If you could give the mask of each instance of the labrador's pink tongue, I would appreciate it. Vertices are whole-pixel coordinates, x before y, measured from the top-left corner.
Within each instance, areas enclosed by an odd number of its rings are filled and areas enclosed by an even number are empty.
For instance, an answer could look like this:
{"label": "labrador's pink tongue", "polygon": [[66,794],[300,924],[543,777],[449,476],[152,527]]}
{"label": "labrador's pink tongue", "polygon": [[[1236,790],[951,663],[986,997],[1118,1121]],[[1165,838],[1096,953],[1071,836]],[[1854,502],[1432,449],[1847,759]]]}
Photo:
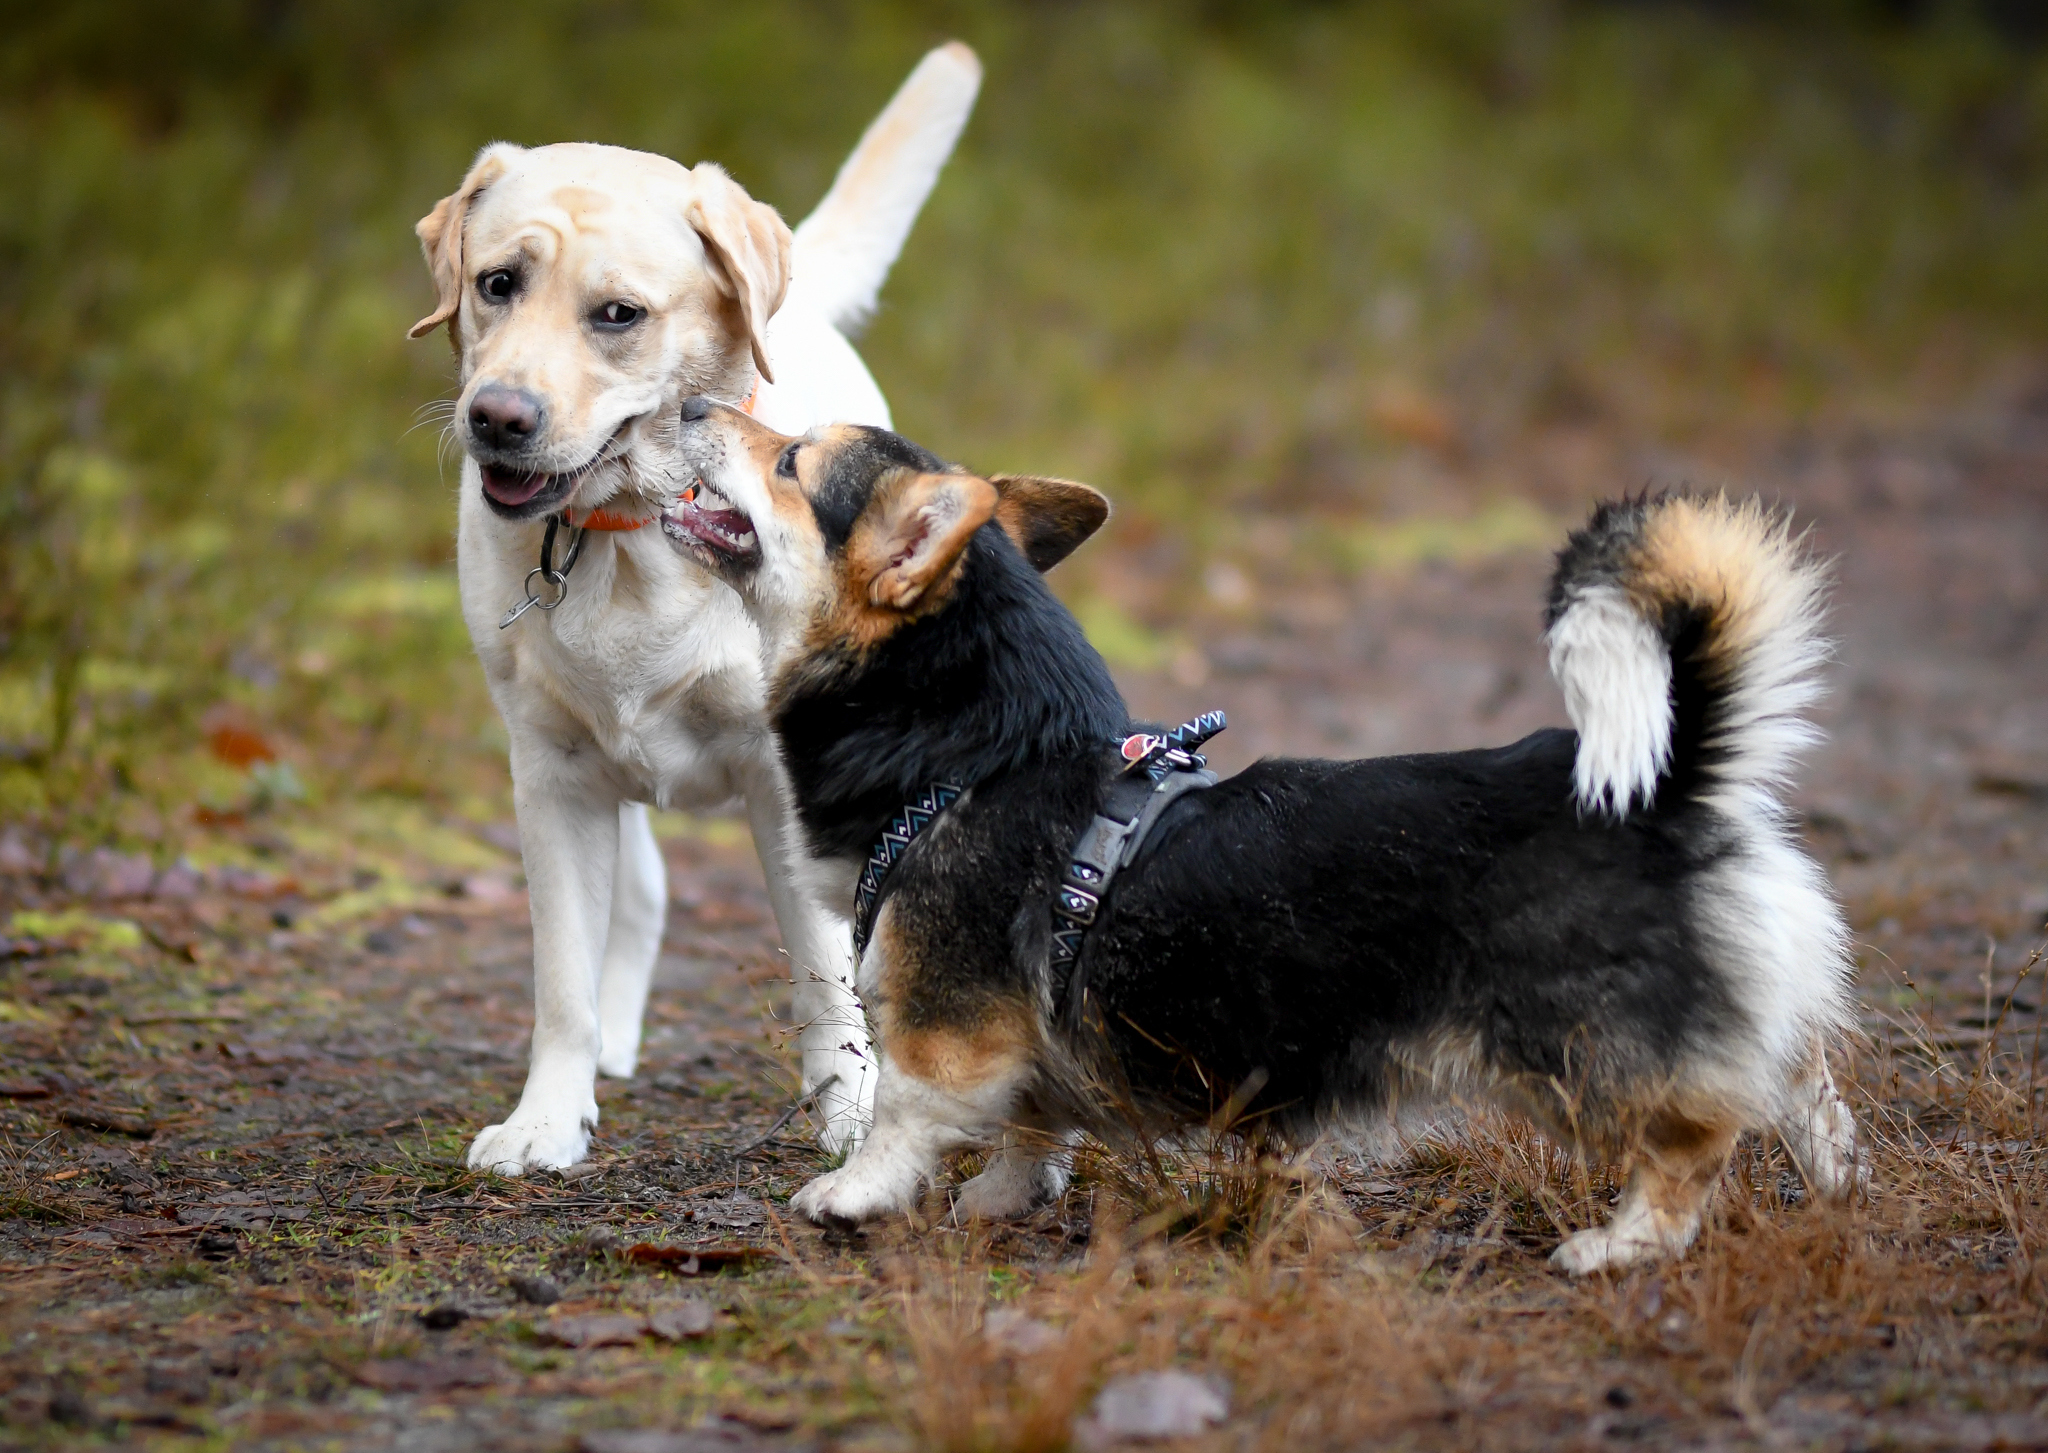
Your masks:
{"label": "labrador's pink tongue", "polygon": [[499,503],[509,506],[516,506],[530,500],[546,486],[550,476],[543,472],[521,474],[492,467],[483,467],[482,482],[487,493]]}

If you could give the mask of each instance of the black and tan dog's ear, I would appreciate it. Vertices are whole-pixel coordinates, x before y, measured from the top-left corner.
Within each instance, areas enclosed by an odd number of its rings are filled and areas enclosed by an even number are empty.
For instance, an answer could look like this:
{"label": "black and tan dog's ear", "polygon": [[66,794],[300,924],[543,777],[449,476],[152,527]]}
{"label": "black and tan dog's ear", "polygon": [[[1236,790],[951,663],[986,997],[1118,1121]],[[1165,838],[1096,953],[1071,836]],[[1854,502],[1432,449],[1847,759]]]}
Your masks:
{"label": "black and tan dog's ear", "polygon": [[706,162],[691,169],[697,193],[685,210],[685,219],[703,240],[715,283],[726,296],[736,302],[744,320],[756,368],[765,381],[774,382],[765,347],[766,324],[784,301],[791,273],[792,234],[776,209],[753,199],[716,164]]}
{"label": "black and tan dog's ear", "polygon": [[1099,529],[1112,512],[1108,499],[1086,484],[1053,477],[994,475],[989,478],[999,495],[995,518],[1029,561],[1041,573],[1050,570]]}
{"label": "black and tan dog's ear", "polygon": [[442,199],[415,227],[438,294],[436,309],[411,327],[407,337],[417,339],[446,322],[450,325],[451,340],[455,334],[453,320],[459,308],[464,283],[463,234],[468,210],[480,194],[501,175],[523,148],[507,143],[491,143],[479,153],[457,191]]}
{"label": "black and tan dog's ear", "polygon": [[998,491],[989,482],[973,475],[944,473],[920,474],[905,471],[878,490],[855,527],[845,553],[858,590],[863,580],[869,605],[905,613],[944,594],[942,583],[950,578],[974,533],[996,513]]}

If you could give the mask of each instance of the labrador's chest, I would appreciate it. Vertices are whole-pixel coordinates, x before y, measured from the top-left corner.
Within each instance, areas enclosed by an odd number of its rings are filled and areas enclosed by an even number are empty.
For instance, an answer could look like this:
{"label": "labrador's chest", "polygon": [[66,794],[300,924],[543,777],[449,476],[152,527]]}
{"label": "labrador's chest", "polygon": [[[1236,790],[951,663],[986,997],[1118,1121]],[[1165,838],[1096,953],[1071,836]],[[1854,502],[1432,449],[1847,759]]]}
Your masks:
{"label": "labrador's chest", "polygon": [[[540,530],[507,530],[464,518],[459,553],[463,601],[469,628],[511,731],[523,726],[582,735],[620,772],[635,796],[662,804],[699,805],[724,800],[740,789],[733,770],[764,747],[759,637],[735,595],[677,556],[653,525],[630,533],[593,532],[586,537],[558,606],[530,609],[507,628],[498,623],[527,594],[526,577],[538,560]],[[551,602],[555,594],[536,576],[533,587]]]}

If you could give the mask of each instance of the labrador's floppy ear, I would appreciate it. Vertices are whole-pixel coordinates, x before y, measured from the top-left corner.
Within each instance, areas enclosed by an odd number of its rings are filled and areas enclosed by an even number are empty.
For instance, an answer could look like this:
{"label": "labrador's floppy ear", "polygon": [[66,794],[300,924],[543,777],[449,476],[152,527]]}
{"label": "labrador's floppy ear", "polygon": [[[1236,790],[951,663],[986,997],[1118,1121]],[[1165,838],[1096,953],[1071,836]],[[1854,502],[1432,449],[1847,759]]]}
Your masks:
{"label": "labrador's floppy ear", "polygon": [[737,302],[748,330],[753,360],[763,380],[774,382],[765,347],[766,324],[784,300],[791,273],[792,235],[776,209],[753,199],[716,164],[706,162],[691,169],[697,192],[685,210],[685,220],[702,238],[715,282],[723,293]]}
{"label": "labrador's floppy ear", "polygon": [[994,517],[1034,567],[1042,573],[1054,567],[1100,528],[1112,513],[1109,501],[1100,492],[1084,484],[1054,477],[994,475],[989,480],[1000,496]]}
{"label": "labrador's floppy ear", "polygon": [[467,212],[477,196],[502,174],[523,148],[507,143],[492,143],[481,150],[457,191],[442,199],[415,227],[438,292],[437,308],[410,328],[408,338],[420,338],[445,322],[454,338],[453,320],[459,308],[463,285],[463,233]]}
{"label": "labrador's floppy ear", "polygon": [[868,604],[904,613],[944,592],[933,588],[949,576],[975,532],[995,514],[998,491],[987,481],[969,474],[904,472],[879,487],[855,527],[846,552],[856,587],[865,575]]}

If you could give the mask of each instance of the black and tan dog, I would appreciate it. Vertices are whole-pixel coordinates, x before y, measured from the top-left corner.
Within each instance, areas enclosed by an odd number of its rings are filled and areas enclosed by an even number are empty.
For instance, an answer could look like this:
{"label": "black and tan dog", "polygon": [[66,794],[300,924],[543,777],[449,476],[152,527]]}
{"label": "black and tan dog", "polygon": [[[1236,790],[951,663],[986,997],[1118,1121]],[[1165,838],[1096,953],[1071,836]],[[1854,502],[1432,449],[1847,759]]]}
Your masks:
{"label": "black and tan dog", "polygon": [[994,1147],[988,1168],[959,1191],[960,1215],[1016,1215],[1061,1185],[1055,1137],[1074,1130],[1153,1135],[1230,1109],[1296,1138],[1437,1101],[1484,1101],[1525,1114],[1568,1144],[1633,1160],[1629,1189],[1610,1223],[1568,1238],[1556,1259],[1579,1272],[1684,1250],[1740,1132],[1775,1127],[1817,1190],[1840,1194],[1855,1182],[1853,1122],[1831,1083],[1823,1050],[1846,1024],[1849,970],[1842,922],[1819,869],[1798,847],[1775,795],[1802,743],[1818,664],[1821,575],[1768,513],[1719,499],[1672,498],[1604,507],[1562,552],[1549,604],[1549,655],[1578,731],[1548,730],[1501,749],[1351,762],[1271,760],[1174,801],[1107,895],[1079,956],[1085,996],[1053,968],[1054,905],[1078,837],[1097,815],[1130,724],[1107,669],[1038,575],[1100,526],[1108,506],[1094,491],[1065,481],[974,476],[883,430],[840,426],[793,440],[719,404],[686,401],[680,454],[700,476],[664,528],[736,587],[763,628],[774,725],[813,862],[850,902],[864,857],[909,803],[930,828],[894,850],[857,978],[882,1055],[873,1134],[847,1164],[804,1187],[794,1205],[819,1223],[854,1223],[908,1208],[945,1153]]}

